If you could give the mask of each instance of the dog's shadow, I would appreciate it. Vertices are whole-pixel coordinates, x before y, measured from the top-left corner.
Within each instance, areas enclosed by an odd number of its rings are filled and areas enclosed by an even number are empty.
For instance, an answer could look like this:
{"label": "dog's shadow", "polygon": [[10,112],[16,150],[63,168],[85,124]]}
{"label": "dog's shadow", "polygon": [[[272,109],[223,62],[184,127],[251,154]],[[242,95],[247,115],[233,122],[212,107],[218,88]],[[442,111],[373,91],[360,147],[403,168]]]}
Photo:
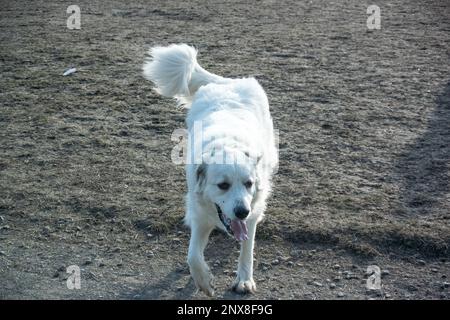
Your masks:
{"label": "dog's shadow", "polygon": [[399,197],[400,201],[397,212],[404,216],[425,215],[445,216],[446,204],[445,196],[450,189],[449,179],[448,175],[450,154],[450,82],[449,80],[443,91],[436,99],[436,107],[429,117],[428,122],[427,130],[403,153],[395,167],[394,176],[399,181],[400,191]]}
{"label": "dog's shadow", "polygon": [[191,299],[195,296],[196,290],[194,283],[191,279],[182,287],[179,283],[181,279],[186,276],[186,271],[177,268],[170,271],[161,279],[155,283],[147,284],[129,292],[125,293],[120,297],[124,299],[143,300],[175,299]]}
{"label": "dog's shadow", "polygon": [[[129,292],[122,294],[121,298],[125,299],[146,300],[169,299],[173,300],[190,299],[202,299],[209,298],[203,293],[198,291],[192,279],[189,274],[189,269],[187,265],[171,269],[163,278],[154,283],[149,283]],[[236,270],[237,264],[233,262],[238,257],[236,252],[239,248],[239,245],[221,232],[213,231],[209,244],[205,252],[205,257],[213,272],[215,278],[223,277],[225,272],[232,272]],[[216,296],[212,298],[229,299],[241,299],[247,296],[239,294],[231,291],[231,282],[227,288],[216,290]],[[224,292],[217,292],[224,289]],[[220,261],[216,265],[215,261]]]}

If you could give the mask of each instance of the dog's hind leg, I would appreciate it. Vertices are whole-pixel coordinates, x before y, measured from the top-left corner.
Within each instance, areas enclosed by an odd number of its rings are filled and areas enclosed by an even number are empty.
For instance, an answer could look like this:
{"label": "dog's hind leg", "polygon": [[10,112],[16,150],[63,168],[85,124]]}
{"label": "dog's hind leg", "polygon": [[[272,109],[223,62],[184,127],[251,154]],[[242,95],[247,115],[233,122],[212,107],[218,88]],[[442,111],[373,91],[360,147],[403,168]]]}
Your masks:
{"label": "dog's hind leg", "polygon": [[190,272],[197,288],[201,290],[209,296],[213,296],[214,292],[212,283],[213,277],[204,259],[204,251],[208,242],[208,239],[213,227],[205,224],[197,223],[193,223],[191,226],[191,235],[188,254],[188,263],[190,268]]}
{"label": "dog's hind leg", "polygon": [[242,242],[241,245],[238,267],[237,277],[233,286],[233,290],[239,293],[253,293],[256,291],[256,287],[255,283],[253,279],[253,262],[254,240],[256,231],[257,221],[256,219],[247,221],[248,235],[248,240]]}

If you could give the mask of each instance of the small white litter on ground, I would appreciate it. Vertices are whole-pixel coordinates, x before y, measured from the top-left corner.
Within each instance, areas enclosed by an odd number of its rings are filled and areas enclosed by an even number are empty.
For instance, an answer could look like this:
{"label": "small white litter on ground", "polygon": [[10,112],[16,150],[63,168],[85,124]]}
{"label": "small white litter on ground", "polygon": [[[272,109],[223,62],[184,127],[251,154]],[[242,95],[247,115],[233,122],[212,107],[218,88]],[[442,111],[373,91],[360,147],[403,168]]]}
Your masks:
{"label": "small white litter on ground", "polygon": [[75,68],[71,68],[67,70],[63,73],[63,76],[67,76],[76,72],[78,70]]}

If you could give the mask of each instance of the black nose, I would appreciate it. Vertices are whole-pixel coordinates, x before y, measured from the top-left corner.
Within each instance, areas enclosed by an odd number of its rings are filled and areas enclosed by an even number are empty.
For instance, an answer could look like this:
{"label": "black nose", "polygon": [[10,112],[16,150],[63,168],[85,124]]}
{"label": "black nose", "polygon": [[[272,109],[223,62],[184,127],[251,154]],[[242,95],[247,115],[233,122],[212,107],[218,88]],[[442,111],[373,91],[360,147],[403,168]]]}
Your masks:
{"label": "black nose", "polygon": [[249,210],[247,208],[239,206],[234,208],[234,212],[236,217],[242,220],[245,219],[248,215],[249,214]]}

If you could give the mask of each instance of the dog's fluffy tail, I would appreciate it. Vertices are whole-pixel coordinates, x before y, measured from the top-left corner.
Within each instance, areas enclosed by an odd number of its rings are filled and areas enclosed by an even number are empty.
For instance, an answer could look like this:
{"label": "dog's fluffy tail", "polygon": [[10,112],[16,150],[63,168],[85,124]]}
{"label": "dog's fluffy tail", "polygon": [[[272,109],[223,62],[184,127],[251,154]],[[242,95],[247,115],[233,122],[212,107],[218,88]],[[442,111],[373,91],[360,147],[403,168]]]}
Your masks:
{"label": "dog's fluffy tail", "polygon": [[185,44],[173,44],[166,47],[154,47],[149,50],[150,58],[143,64],[143,73],[145,78],[151,81],[155,84],[155,90],[163,96],[176,98],[180,104],[189,105],[195,92],[202,86],[211,83],[222,83],[227,82],[227,79],[208,72],[201,67],[196,61],[197,51],[192,47]]}

